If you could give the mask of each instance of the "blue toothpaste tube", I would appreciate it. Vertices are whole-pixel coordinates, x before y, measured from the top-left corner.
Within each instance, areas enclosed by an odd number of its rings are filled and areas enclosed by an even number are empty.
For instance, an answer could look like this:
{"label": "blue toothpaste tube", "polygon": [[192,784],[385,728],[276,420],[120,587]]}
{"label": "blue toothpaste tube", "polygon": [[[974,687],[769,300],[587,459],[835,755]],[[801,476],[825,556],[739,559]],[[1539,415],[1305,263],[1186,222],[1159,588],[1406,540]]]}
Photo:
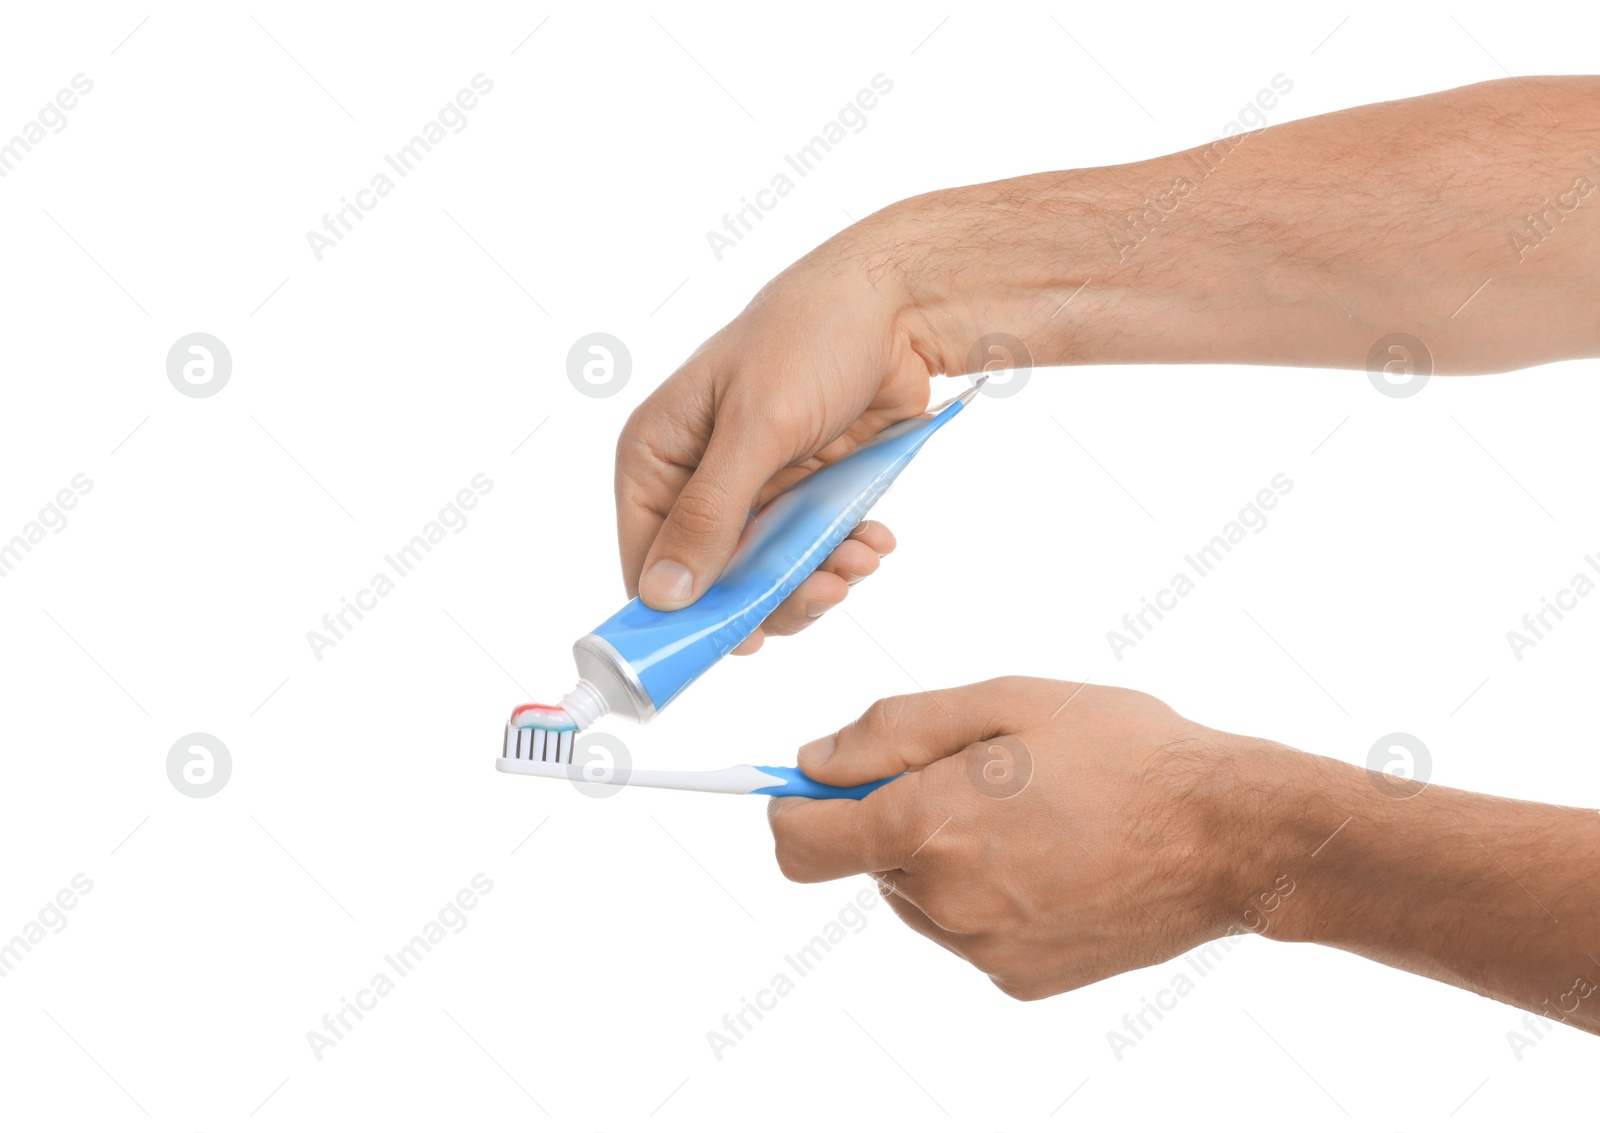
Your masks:
{"label": "blue toothpaste tube", "polygon": [[[558,703],[579,730],[610,713],[639,723],[651,720],[697,678],[747,638],[785,598],[799,586],[855,528],[926,441],[964,408],[980,388],[976,386],[923,415],[897,423],[839,460],[816,471],[767,503],[749,520],[725,572],[694,604],[673,612],[656,611],[635,598],[574,645],[580,679],[576,688]],[[550,709],[545,706],[525,706],[533,717]],[[519,720],[520,708],[511,725],[533,723]]]}

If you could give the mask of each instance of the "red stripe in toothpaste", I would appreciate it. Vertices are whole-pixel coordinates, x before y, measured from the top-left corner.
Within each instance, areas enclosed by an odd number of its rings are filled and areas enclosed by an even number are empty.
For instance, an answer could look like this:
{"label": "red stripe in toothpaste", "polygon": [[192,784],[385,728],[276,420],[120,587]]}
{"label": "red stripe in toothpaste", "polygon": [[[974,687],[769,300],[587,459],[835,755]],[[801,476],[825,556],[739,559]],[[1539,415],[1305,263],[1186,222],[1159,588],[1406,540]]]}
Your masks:
{"label": "red stripe in toothpaste", "polygon": [[511,713],[512,725],[520,727],[533,727],[551,731],[576,730],[576,723],[566,711],[558,706],[534,703],[518,705]]}

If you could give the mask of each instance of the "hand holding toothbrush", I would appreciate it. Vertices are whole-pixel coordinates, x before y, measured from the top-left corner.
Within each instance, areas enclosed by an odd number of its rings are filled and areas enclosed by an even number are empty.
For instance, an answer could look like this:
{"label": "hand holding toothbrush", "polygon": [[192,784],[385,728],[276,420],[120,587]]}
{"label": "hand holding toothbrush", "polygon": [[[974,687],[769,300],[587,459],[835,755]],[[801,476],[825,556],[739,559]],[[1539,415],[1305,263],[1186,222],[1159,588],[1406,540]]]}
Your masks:
{"label": "hand holding toothbrush", "polygon": [[768,806],[779,866],[789,879],[810,883],[870,872],[897,914],[912,928],[981,968],[1004,992],[1023,999],[1039,998],[1172,958],[1224,932],[1257,887],[1270,888],[1271,878],[1225,868],[1233,859],[1225,750],[1238,741],[1183,719],[1156,699],[1126,690],[1016,677],[879,701],[839,732],[801,747],[798,767],[817,781],[841,786],[906,773],[857,802],[775,799]]}
{"label": "hand holding toothbrush", "polygon": [[1011,676],[966,687],[879,701],[854,723],[799,750],[799,768],[815,779],[842,787],[906,772],[858,801],[779,798],[768,804],[778,863],[791,880],[817,882],[870,872],[898,915],[911,927],[979,968],[1010,996],[1037,1000],[1199,948],[1200,963],[1213,964],[1240,934],[1334,946],[1600,1033],[1600,830],[1593,810],[1534,804],[1390,778],[1351,764],[1195,724],[1152,697],[1129,690]]}

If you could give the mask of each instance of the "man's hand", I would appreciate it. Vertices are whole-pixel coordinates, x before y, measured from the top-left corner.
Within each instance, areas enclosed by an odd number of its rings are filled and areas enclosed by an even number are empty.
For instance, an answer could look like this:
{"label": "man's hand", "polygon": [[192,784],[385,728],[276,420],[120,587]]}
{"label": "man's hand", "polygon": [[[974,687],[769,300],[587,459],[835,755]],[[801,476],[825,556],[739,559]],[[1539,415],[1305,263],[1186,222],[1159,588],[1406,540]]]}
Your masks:
{"label": "man's hand", "polygon": [[1256,888],[1271,889],[1272,877],[1240,868],[1221,788],[1233,738],[1187,721],[1156,699],[1128,690],[1026,678],[1004,678],[977,685],[880,701],[853,724],[800,750],[801,770],[825,783],[852,784],[911,771],[859,802],[775,799],[769,810],[780,868],[792,880],[816,882],[868,871],[878,879],[888,902],[911,927],[977,966],[1008,994],[1029,1000],[1066,991],[1124,971],[1164,961],[1227,931]]}
{"label": "man's hand", "polygon": [[790,879],[813,882],[870,872],[905,923],[980,968],[1009,995],[1032,1000],[1162,961],[1223,935],[1253,932],[1278,940],[1324,943],[1524,1007],[1552,1019],[1600,1033],[1600,816],[1596,812],[1495,798],[1378,775],[1344,763],[1195,724],[1149,696],[1121,689],[1012,677],[972,686],[880,701],[842,731],[801,748],[799,766],[818,781],[847,786],[908,772],[860,801],[773,799],[769,811],[779,865]]}
{"label": "man's hand", "polygon": [[[725,567],[751,510],[816,468],[843,456],[887,426],[927,409],[931,369],[912,326],[900,317],[907,303],[898,274],[880,271],[882,257],[865,236],[852,230],[819,248],[774,280],[737,319],[707,342],[633,413],[618,442],[616,480],[620,544],[626,585],[655,609],[676,610],[699,598]],[[765,633],[792,634],[845,597],[849,584],[873,572],[895,543],[886,526],[864,522],[737,652],[753,652]]]}
{"label": "man's hand", "polygon": [[[973,349],[990,333],[1020,338],[1035,365],[1205,362],[1364,368],[1386,337],[1402,332],[1424,344],[1431,373],[1481,373],[1600,353],[1600,196],[1593,190],[1600,145],[1600,78],[1510,79],[1308,119],[1123,166],[1051,172],[928,194],[894,204],[839,234],[784,272],[637,408],[618,442],[616,484],[624,584],[655,609],[677,609],[698,598],[723,570],[751,508],[890,424],[927,408],[930,375],[973,370]],[[771,616],[765,632],[792,633],[845,595],[846,583],[869,572],[890,542],[883,528],[869,525]]]}

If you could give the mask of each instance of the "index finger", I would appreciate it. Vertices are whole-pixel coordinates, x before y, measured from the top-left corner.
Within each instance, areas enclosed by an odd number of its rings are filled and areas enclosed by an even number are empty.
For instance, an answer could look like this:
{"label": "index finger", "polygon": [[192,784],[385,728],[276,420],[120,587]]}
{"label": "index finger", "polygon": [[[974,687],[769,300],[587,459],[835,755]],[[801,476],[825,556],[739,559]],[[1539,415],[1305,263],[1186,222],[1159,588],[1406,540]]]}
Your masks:
{"label": "index finger", "polygon": [[917,773],[910,773],[860,799],[813,800],[798,798],[774,798],[769,805],[768,815],[780,869],[789,880],[810,883],[901,868],[910,858],[920,839],[916,826]]}
{"label": "index finger", "polygon": [[635,596],[644,561],[673,505],[701,461],[713,428],[713,414],[709,392],[702,399],[693,392],[695,383],[674,375],[635,409],[619,435],[615,455],[615,491],[619,547],[627,594]]}

